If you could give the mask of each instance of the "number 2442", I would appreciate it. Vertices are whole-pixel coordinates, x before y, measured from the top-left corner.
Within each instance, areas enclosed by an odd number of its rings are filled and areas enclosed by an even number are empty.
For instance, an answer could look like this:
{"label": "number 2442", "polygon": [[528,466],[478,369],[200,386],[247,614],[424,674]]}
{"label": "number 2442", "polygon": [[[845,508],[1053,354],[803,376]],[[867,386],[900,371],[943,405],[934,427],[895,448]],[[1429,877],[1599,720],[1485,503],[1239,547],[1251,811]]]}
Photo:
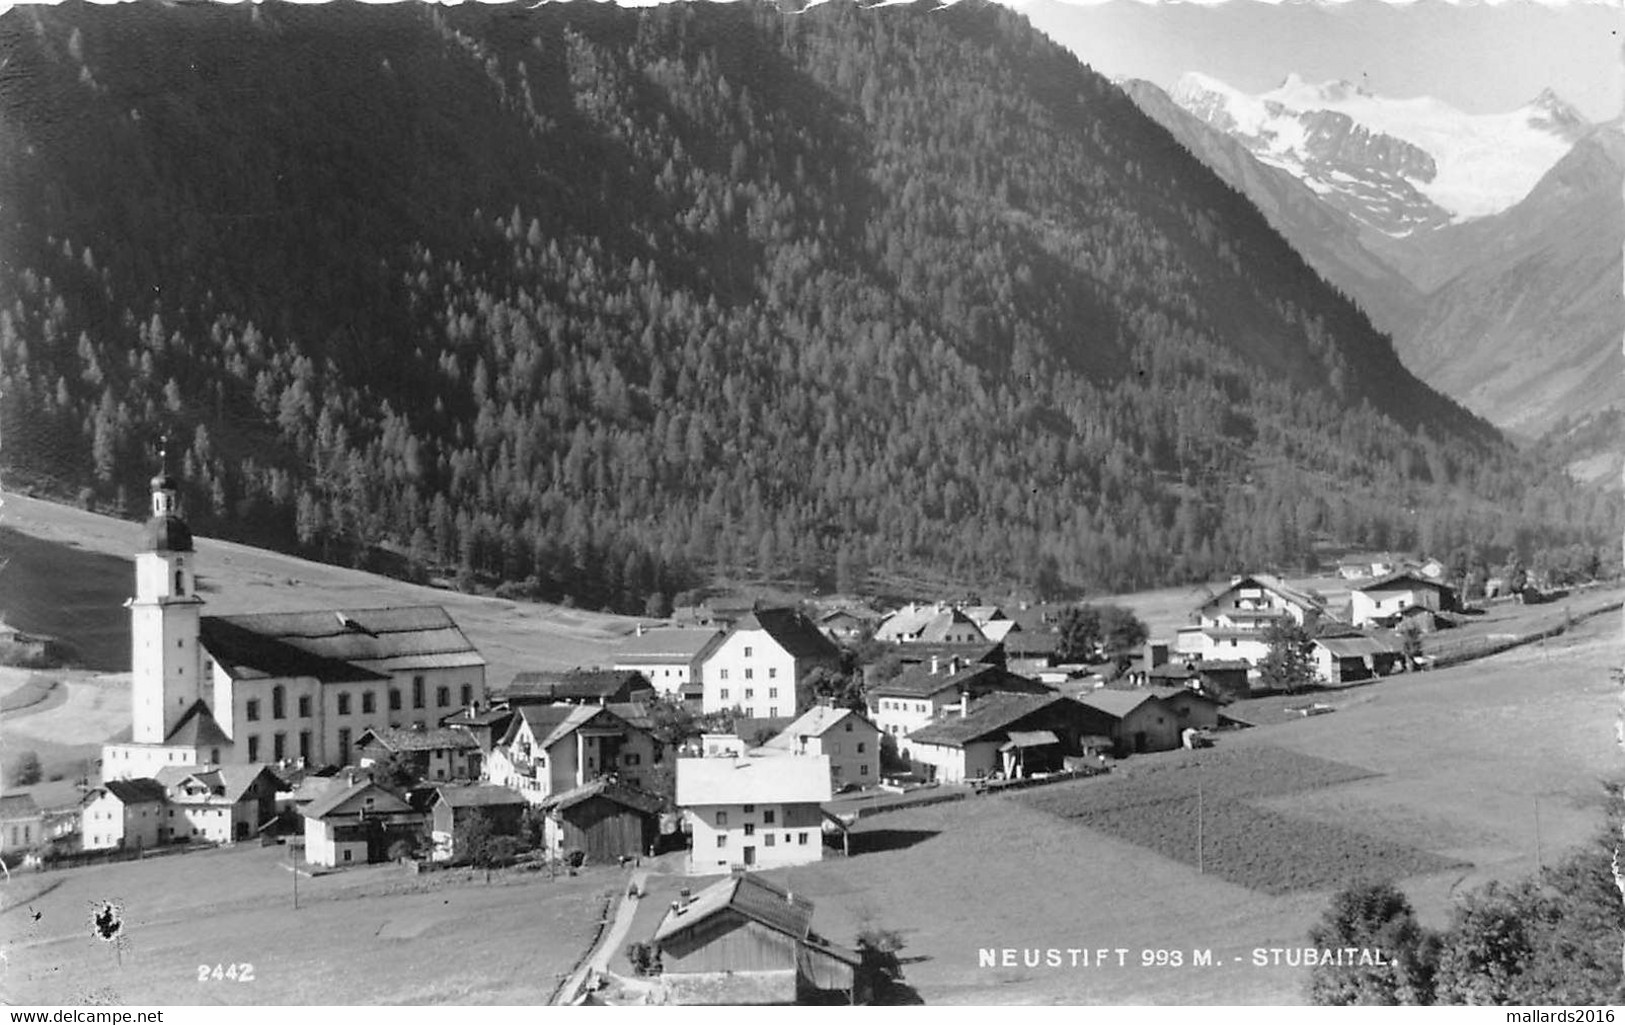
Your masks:
{"label": "number 2442", "polygon": [[221,981],[250,982],[254,981],[254,966],[250,963],[225,965],[217,964],[213,966],[205,965],[198,965],[197,970],[198,982]]}

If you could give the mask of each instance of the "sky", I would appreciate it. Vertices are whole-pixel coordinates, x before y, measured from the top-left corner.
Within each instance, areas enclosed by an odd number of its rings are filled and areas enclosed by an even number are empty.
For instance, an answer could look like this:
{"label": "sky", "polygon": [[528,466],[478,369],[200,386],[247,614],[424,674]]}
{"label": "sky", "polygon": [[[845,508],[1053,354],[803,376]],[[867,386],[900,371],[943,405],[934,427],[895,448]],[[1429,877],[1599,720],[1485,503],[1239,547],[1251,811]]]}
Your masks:
{"label": "sky", "polygon": [[1331,2],[1237,0],[1215,3],[1120,0],[1080,3],[1057,0],[1006,0],[1040,29],[1106,76],[1145,78],[1167,89],[1186,71],[1201,71],[1251,94],[1272,89],[1292,71],[1313,82],[1345,78],[1379,95],[1397,98],[1431,95],[1471,114],[1515,110],[1549,86],[1592,121],[1609,120],[1625,110],[1625,71],[1621,48],[1625,14],[1618,3],[1547,3],[1513,0],[1490,4],[1419,0],[1404,4],[1370,0]]}

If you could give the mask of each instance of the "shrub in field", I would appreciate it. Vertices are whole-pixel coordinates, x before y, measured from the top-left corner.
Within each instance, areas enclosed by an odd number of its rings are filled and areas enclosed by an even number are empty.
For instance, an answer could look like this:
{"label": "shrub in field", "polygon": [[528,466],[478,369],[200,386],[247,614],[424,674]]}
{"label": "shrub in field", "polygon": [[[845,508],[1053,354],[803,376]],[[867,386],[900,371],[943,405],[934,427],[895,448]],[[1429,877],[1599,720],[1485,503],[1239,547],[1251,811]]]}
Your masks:
{"label": "shrub in field", "polygon": [[1351,885],[1338,893],[1320,922],[1311,929],[1310,942],[1319,949],[1352,948],[1381,951],[1386,965],[1319,965],[1312,970],[1309,985],[1309,1002],[1319,1005],[1383,1005],[1431,1003],[1438,952],[1438,939],[1419,925],[1407,897],[1389,882]]}

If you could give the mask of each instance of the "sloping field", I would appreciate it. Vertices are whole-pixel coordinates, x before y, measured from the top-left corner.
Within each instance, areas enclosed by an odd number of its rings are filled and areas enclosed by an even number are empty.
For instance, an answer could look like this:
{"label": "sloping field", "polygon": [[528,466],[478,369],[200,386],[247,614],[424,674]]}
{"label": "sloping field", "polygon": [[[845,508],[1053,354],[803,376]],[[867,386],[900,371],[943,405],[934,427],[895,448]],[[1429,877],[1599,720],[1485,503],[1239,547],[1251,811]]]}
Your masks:
{"label": "sloping field", "polygon": [[[504,686],[518,671],[604,664],[637,620],[543,604],[477,597],[413,584],[227,542],[198,537],[199,588],[207,603],[204,614],[231,614],[423,604],[444,605],[488,660],[487,684]],[[54,637],[69,645],[86,667],[106,671],[129,670],[129,614],[122,606],[134,588],[133,554],[141,543],[139,525],[65,506],[7,493],[0,500],[0,615],[23,632]]]}

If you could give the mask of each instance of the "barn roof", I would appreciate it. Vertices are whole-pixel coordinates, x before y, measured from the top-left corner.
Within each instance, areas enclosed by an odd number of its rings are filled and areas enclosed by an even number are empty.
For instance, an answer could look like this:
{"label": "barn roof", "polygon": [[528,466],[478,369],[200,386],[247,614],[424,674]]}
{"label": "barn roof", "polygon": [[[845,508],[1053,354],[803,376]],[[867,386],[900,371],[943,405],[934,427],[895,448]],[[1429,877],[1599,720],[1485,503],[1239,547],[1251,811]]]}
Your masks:
{"label": "barn roof", "polygon": [[470,749],[478,747],[478,742],[467,731],[446,727],[427,729],[416,729],[401,727],[369,728],[359,737],[358,747],[367,747],[369,736],[380,746],[391,752],[406,751],[428,751],[448,749]]}
{"label": "barn roof", "polygon": [[1351,590],[1365,592],[1384,590],[1406,590],[1422,587],[1430,588],[1441,592],[1451,590],[1448,586],[1416,570],[1407,568],[1396,571],[1355,586]]}
{"label": "barn roof", "polygon": [[303,816],[313,819],[321,819],[335,812],[367,790],[374,790],[385,799],[383,803],[390,806],[380,810],[398,812],[411,810],[410,806],[403,798],[368,778],[360,778],[346,786],[335,786],[312,801],[302,811]]}
{"label": "barn roof", "polygon": [[648,815],[657,814],[665,805],[660,797],[609,777],[600,777],[593,781],[552,796],[542,802],[541,806],[546,809],[564,810],[595,797],[600,797]]}
{"label": "barn roof", "polygon": [[866,716],[849,708],[818,705],[809,709],[761,746],[772,749],[793,749],[797,747],[796,738],[802,736],[821,736],[850,717],[866,724],[871,728],[878,731],[878,727]]}
{"label": "barn roof", "polygon": [[473,784],[458,786],[443,786],[436,788],[436,802],[445,804],[453,808],[494,807],[525,805],[526,801],[523,795],[506,787],[490,784]]}
{"label": "barn roof", "polygon": [[732,910],[769,928],[802,941],[808,939],[814,906],[811,901],[770,883],[757,874],[740,873],[702,889],[688,904],[667,911],[653,937],[656,943],[726,910]]}
{"label": "barn roof", "polygon": [[1364,635],[1358,636],[1332,637],[1316,638],[1313,643],[1317,646],[1323,648],[1335,657],[1342,658],[1366,657],[1376,655],[1399,653],[1400,649],[1375,637]]}
{"label": "barn roof", "polygon": [[1078,705],[1075,700],[1055,693],[1037,694],[993,693],[973,704],[969,715],[944,719],[909,734],[910,743],[924,743],[960,747],[980,740],[1008,738],[1008,727],[1032,714],[1057,704]]}
{"label": "barn roof", "polygon": [[503,694],[510,701],[534,699],[574,701],[604,701],[625,694],[654,689],[647,678],[637,670],[575,669],[566,671],[526,671],[517,673]]}
{"label": "barn roof", "polygon": [[1095,691],[1079,699],[1082,703],[1119,719],[1125,717],[1145,703],[1159,698],[1154,688],[1141,688],[1133,690],[1123,690],[1103,689]]}

